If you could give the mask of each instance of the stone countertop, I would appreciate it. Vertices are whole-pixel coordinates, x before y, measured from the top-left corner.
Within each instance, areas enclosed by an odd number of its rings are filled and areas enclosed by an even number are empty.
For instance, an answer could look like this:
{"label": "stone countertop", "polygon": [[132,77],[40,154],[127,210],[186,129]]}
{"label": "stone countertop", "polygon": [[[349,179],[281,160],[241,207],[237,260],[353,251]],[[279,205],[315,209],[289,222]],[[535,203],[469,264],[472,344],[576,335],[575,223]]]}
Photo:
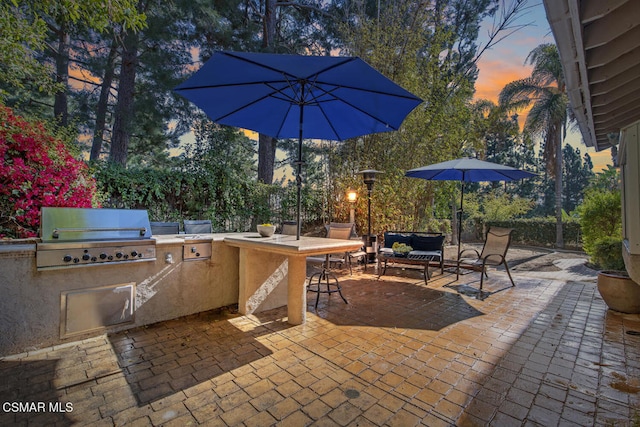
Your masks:
{"label": "stone countertop", "polygon": [[[276,234],[270,237],[262,237],[256,232],[243,232],[241,233],[215,233],[160,235],[152,236],[157,246],[170,245],[182,245],[186,243],[205,242],[223,242],[232,246],[258,249],[288,255],[314,255],[359,250],[362,245],[362,240],[327,239],[329,238],[301,236],[300,240],[296,240],[296,236]],[[19,254],[34,254],[39,239],[4,240],[0,245],[0,254],[7,256]]]}
{"label": "stone countertop", "polygon": [[362,240],[355,240],[332,239],[317,237],[311,237],[301,236],[299,240],[296,240],[296,236],[276,234],[270,237],[262,237],[257,233],[234,233],[228,235],[224,238],[224,242],[229,245],[244,248],[254,249],[287,255],[296,255],[303,256],[342,252],[357,250],[362,247]]}
{"label": "stone countertop", "polygon": [[157,245],[174,244],[193,243],[200,242],[223,242],[227,236],[257,235],[257,233],[214,233],[184,234],[159,235],[153,235],[152,237],[156,242]]}
{"label": "stone countertop", "polygon": [[35,256],[36,250],[36,243],[28,243],[24,242],[18,242],[11,244],[0,244],[0,258],[12,258],[28,256]]}
{"label": "stone countertop", "polygon": [[37,238],[29,238],[27,239],[4,239],[0,240],[0,255],[5,257],[10,256],[25,255],[27,254],[34,255],[36,250],[36,244],[41,240]]}

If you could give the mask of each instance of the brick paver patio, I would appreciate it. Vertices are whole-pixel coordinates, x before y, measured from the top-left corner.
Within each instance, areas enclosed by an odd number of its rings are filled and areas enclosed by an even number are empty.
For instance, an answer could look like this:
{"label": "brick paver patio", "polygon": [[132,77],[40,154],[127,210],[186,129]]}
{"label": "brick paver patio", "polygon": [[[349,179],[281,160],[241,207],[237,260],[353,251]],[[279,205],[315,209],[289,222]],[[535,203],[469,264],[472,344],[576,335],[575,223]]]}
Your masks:
{"label": "brick paver patio", "polygon": [[0,425],[152,425],[183,426],[200,424],[218,426],[403,426],[639,426],[640,421],[640,316],[609,312],[597,292],[594,273],[567,270],[555,272],[513,272],[517,287],[512,288],[505,274],[494,271],[485,283],[485,294],[477,294],[478,274],[463,275],[457,283],[453,274],[435,275],[426,287],[419,272],[401,271],[381,277],[356,271],[341,278],[347,305],[336,295],[322,295],[317,312],[313,309],[315,294],[311,294],[306,325],[287,325],[285,308],[250,316],[240,316],[227,310],[203,313],[146,327],[2,359],[0,363],[0,400],[4,405],[0,415]]}

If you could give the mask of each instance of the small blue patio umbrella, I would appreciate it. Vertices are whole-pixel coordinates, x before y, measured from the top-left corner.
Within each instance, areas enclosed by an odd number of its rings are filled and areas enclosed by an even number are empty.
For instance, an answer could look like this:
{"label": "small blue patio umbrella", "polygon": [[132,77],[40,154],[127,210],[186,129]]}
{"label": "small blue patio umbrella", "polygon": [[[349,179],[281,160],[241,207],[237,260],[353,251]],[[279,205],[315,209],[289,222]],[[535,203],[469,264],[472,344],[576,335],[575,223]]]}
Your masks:
{"label": "small blue patio umbrella", "polygon": [[338,140],[339,141],[367,134],[397,130],[405,118],[422,100],[396,84],[357,57],[310,56],[229,52],[216,52],[193,76],[175,88],[177,92],[198,106],[216,123],[248,129],[276,138],[298,138],[298,153],[296,177],[297,187],[297,239],[299,239],[301,225],[300,216],[302,152],[302,138]]}
{"label": "small blue patio umbrella", "polygon": [[465,182],[511,181],[538,176],[537,174],[508,166],[502,165],[473,158],[460,158],[410,170],[405,173],[405,176],[430,180],[461,181],[460,221],[458,223],[458,254],[460,253],[461,221],[463,209],[464,189]]}

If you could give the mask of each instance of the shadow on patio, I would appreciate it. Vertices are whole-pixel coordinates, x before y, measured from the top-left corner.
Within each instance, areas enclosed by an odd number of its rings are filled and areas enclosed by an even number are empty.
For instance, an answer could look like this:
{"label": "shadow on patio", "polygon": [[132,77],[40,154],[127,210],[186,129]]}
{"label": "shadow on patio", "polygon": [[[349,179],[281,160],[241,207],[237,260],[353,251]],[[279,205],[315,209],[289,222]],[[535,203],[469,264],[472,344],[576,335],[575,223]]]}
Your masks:
{"label": "shadow on patio", "polygon": [[[425,286],[421,278],[416,283],[382,279],[374,282],[360,278],[342,277],[341,282],[343,293],[350,304],[346,304],[338,297],[321,294],[317,314],[335,325],[367,326],[376,327],[429,330],[436,331],[458,322],[482,315],[482,312],[468,304],[461,295],[436,289]],[[315,295],[308,294],[309,301],[308,310],[314,313]]]}
{"label": "shadow on patio", "polygon": [[491,297],[481,300],[459,293],[450,286],[477,286],[477,274],[464,276],[454,283],[451,275],[435,275],[425,287],[419,272],[404,271],[378,280],[375,275],[359,272],[341,277],[347,305],[339,297],[322,295],[317,313],[313,309],[313,296],[305,325],[288,326],[285,307],[246,317],[227,311],[205,313],[81,342],[66,348],[52,349],[18,359],[2,361],[3,397],[28,401],[47,399],[73,404],[73,412],[66,414],[2,414],[1,423],[33,422],[49,415],[51,422],[85,424],[104,422],[110,424],[181,425],[205,423],[230,426],[299,425],[323,424],[342,425],[525,425],[629,425],[638,418],[640,367],[640,336],[631,333],[640,330],[640,317],[609,312],[597,293],[594,277],[578,281],[567,279],[577,272],[554,271],[555,278],[540,277],[540,271],[521,271],[513,275],[517,286],[512,289],[506,275],[494,271],[485,286]]}

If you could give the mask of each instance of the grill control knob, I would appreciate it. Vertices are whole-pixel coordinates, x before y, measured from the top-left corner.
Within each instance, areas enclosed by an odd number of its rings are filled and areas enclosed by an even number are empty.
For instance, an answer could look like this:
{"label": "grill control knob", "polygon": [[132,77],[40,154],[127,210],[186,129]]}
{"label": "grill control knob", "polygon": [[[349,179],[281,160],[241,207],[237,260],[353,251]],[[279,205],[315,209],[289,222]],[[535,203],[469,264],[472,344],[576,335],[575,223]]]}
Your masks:
{"label": "grill control knob", "polygon": [[83,253],[82,260],[86,261],[90,260],[91,256],[87,253],[85,253],[84,255]]}
{"label": "grill control knob", "polygon": [[110,261],[113,260],[113,256],[111,255],[110,255],[106,258]]}
{"label": "grill control knob", "polygon": [[138,252],[134,250],[131,252],[131,256],[133,257],[137,257],[138,256]]}
{"label": "grill control knob", "polygon": [[63,257],[63,261],[66,262],[71,262],[73,258],[72,257],[71,255],[66,255]]}
{"label": "grill control knob", "polygon": [[107,258],[107,254],[106,253],[102,253],[98,256],[101,257],[99,258],[103,260]]}
{"label": "grill control knob", "polygon": [[121,252],[117,252],[116,254],[116,258],[121,258],[123,257],[123,253]]}
{"label": "grill control knob", "polygon": [[73,259],[74,264],[75,263],[79,263],[80,261],[80,259],[76,257],[76,258]]}

